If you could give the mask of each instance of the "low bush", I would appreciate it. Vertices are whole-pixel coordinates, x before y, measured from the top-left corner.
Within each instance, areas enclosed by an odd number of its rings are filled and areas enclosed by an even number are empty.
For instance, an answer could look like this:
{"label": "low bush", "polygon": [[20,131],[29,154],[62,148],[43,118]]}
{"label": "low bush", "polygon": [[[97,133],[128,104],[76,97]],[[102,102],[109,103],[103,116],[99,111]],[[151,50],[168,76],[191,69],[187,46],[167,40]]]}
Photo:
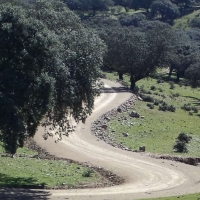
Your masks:
{"label": "low bush", "polygon": [[174,146],[174,150],[181,153],[187,153],[188,151],[187,147],[185,142],[177,141],[175,145]]}
{"label": "low bush", "polygon": [[154,109],[154,105],[153,104],[147,103],[147,105],[150,109]]}
{"label": "low bush", "polygon": [[177,140],[178,140],[182,142],[189,143],[190,140],[191,142],[192,137],[187,134],[183,132],[182,132],[178,135]]}
{"label": "low bush", "polygon": [[153,85],[150,87],[150,91],[151,90],[155,91],[156,89],[157,88]]}
{"label": "low bush", "polygon": [[187,153],[188,151],[187,146],[187,142],[188,144],[190,140],[191,142],[192,137],[182,132],[181,132],[176,139],[176,144],[174,146],[174,150],[181,153]]}
{"label": "low bush", "polygon": [[164,83],[164,79],[163,81],[162,78],[158,78],[157,81],[158,84],[163,83]]}
{"label": "low bush", "polygon": [[148,102],[154,102],[154,100],[152,96],[148,95],[141,95],[141,99],[142,97],[143,101]]}
{"label": "low bush", "polygon": [[155,99],[154,101],[154,105],[158,106],[160,102],[159,100]]}
{"label": "low bush", "polygon": [[181,106],[181,110],[182,109],[186,111],[191,111],[192,109],[191,104],[189,103],[187,104],[183,104],[185,105]]}
{"label": "low bush", "polygon": [[92,169],[88,169],[84,171],[82,175],[84,177],[91,177],[94,172]]}
{"label": "low bush", "polygon": [[176,109],[175,106],[171,105],[169,105],[165,102],[161,102],[163,103],[159,106],[159,110],[162,111],[166,111],[175,112]]}
{"label": "low bush", "polygon": [[175,87],[174,82],[172,81],[169,82],[170,86],[170,89],[174,89]]}

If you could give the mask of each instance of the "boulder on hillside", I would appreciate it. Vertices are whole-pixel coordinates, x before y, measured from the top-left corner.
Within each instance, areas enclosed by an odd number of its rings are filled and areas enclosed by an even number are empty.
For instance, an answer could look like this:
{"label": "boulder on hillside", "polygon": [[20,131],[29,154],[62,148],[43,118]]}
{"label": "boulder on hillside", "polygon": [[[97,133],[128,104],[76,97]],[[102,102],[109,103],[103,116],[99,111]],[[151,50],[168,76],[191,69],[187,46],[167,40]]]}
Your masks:
{"label": "boulder on hillside", "polygon": [[130,117],[139,118],[140,116],[136,111],[132,111],[130,114]]}

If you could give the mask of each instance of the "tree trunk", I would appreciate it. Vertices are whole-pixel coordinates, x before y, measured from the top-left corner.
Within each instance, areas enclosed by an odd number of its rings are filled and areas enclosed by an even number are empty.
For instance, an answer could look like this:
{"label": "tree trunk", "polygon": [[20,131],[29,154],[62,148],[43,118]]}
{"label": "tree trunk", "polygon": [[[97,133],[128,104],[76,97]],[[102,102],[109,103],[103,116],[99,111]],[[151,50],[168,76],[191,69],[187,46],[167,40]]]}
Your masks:
{"label": "tree trunk", "polygon": [[171,77],[174,67],[173,69],[172,65],[169,69],[169,77]]}
{"label": "tree trunk", "polygon": [[177,79],[178,83],[180,79],[180,72],[181,71],[177,70]]}
{"label": "tree trunk", "polygon": [[128,12],[128,8],[126,7],[124,7],[126,12]]}
{"label": "tree trunk", "polygon": [[123,73],[119,72],[118,71],[119,79],[122,80],[123,80]]}
{"label": "tree trunk", "polygon": [[93,7],[93,16],[97,15],[96,14],[96,11]]}
{"label": "tree trunk", "polygon": [[131,75],[130,82],[131,82],[130,89],[133,91],[135,87],[135,77],[134,79],[133,75]]}

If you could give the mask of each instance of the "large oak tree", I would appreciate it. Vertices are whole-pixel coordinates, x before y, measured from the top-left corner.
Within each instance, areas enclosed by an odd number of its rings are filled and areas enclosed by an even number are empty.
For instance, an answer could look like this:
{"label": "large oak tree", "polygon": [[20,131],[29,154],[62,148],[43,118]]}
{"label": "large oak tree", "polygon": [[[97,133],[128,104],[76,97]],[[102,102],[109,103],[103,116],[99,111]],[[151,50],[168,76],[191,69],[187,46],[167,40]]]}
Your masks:
{"label": "large oak tree", "polygon": [[95,96],[99,91],[96,84],[99,74],[99,66],[101,66],[104,49],[104,45],[96,34],[82,26],[78,18],[61,3],[56,1],[41,1],[25,9],[19,6],[5,5],[0,5],[0,111],[1,115],[0,120],[0,138],[7,152],[14,154],[17,148],[23,146],[23,143],[26,138],[34,135],[39,125],[44,121],[44,126],[60,127],[58,130],[60,137],[63,132],[67,133],[66,124],[68,115],[72,115],[77,121],[91,113],[93,106]]}

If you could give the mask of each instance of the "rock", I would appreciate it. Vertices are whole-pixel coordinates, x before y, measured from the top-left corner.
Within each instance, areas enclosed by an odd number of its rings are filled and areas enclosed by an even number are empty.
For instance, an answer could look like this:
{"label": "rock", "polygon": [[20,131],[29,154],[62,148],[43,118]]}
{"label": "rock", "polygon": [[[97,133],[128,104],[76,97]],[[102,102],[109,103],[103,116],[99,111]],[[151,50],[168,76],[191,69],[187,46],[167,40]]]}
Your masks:
{"label": "rock", "polygon": [[122,133],[124,137],[128,137],[130,135],[127,133]]}
{"label": "rock", "polygon": [[130,117],[139,118],[140,116],[136,111],[132,111],[130,114]]}
{"label": "rock", "polygon": [[117,109],[118,112],[122,112],[122,110],[119,106]]}
{"label": "rock", "polygon": [[143,101],[143,99],[141,97],[137,96],[138,100]]}
{"label": "rock", "polygon": [[106,115],[105,119],[109,121],[111,120],[109,116],[108,118]]}
{"label": "rock", "polygon": [[140,146],[139,149],[140,152],[145,152],[145,146]]}
{"label": "rock", "polygon": [[101,126],[103,129],[107,129],[109,127],[105,124],[104,124]]}

